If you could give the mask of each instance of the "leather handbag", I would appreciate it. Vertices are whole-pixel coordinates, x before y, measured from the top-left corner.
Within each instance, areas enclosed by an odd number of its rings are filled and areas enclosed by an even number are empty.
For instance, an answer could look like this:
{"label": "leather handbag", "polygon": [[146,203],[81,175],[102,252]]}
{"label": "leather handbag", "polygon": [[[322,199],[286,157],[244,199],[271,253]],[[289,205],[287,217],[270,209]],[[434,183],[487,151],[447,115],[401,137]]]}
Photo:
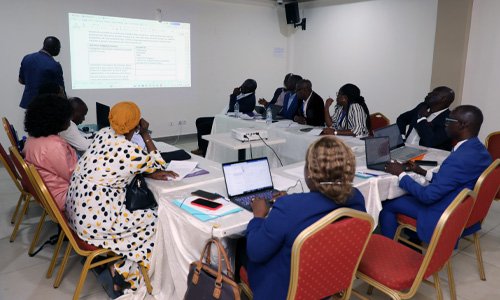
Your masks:
{"label": "leather handbag", "polygon": [[126,188],[126,197],[125,203],[127,210],[132,211],[144,209],[148,209],[156,207],[157,203],[152,192],[150,191],[142,174],[137,174]]}
{"label": "leather handbag", "polygon": [[[183,300],[207,300],[211,299],[226,300],[234,300],[247,299],[246,295],[242,293],[239,286],[234,280],[234,276],[226,253],[220,241],[216,238],[211,238],[205,245],[199,260],[190,264],[190,269],[187,282],[187,290]],[[217,266],[215,267],[211,266],[210,255],[210,250],[213,244],[218,251]],[[227,272],[227,275],[222,272],[224,261]]]}

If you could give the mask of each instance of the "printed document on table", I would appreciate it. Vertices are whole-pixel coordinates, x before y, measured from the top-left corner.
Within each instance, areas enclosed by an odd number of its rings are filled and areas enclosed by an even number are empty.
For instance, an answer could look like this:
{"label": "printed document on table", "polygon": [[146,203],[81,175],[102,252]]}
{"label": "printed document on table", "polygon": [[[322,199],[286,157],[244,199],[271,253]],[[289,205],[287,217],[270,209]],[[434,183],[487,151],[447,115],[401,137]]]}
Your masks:
{"label": "printed document on table", "polygon": [[167,171],[172,171],[178,174],[179,175],[178,177],[173,180],[177,181],[181,180],[195,169],[198,163],[197,162],[189,161],[179,161],[173,160],[168,164]]}

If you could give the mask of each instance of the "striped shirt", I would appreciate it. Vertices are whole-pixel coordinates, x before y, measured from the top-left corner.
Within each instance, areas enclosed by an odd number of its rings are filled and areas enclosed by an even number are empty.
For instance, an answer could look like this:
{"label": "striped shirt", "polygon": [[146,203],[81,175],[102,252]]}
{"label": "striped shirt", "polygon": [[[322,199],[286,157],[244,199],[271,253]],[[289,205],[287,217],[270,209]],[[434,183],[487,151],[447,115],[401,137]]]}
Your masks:
{"label": "striped shirt", "polygon": [[331,116],[333,124],[333,128],[337,130],[350,130],[357,136],[366,136],[369,132],[367,128],[366,123],[367,116],[362,107],[358,103],[354,103],[350,105],[348,116],[342,118],[342,111],[343,107],[339,105],[334,106],[333,114]]}

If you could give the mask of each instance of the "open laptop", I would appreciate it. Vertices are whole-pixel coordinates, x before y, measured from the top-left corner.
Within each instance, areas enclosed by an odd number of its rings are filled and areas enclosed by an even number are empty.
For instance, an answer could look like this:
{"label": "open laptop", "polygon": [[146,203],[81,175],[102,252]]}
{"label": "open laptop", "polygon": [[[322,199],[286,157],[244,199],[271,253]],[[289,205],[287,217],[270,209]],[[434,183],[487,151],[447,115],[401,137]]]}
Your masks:
{"label": "open laptop", "polygon": [[222,166],[227,192],[230,201],[252,212],[251,203],[252,198],[256,197],[260,197],[270,201],[273,195],[276,191],[273,186],[272,178],[268,161],[266,157],[260,158],[237,162],[225,163]]}
{"label": "open laptop", "polygon": [[104,104],[102,104],[98,102],[96,102],[96,118],[98,129],[99,130],[105,127],[109,127],[110,126],[109,119],[110,107]]}
{"label": "open laptop", "polygon": [[417,157],[427,152],[427,150],[417,148],[409,146],[405,146],[405,144],[403,140],[397,124],[393,124],[379,129],[374,130],[374,137],[381,137],[385,136],[389,137],[390,147],[391,151],[390,152],[391,158],[400,161],[405,162],[412,159]]}
{"label": "open laptop", "polygon": [[366,162],[367,168],[375,170],[384,171],[386,163],[391,160],[390,145],[389,137],[385,136],[381,137],[373,137],[365,139],[365,146]]}

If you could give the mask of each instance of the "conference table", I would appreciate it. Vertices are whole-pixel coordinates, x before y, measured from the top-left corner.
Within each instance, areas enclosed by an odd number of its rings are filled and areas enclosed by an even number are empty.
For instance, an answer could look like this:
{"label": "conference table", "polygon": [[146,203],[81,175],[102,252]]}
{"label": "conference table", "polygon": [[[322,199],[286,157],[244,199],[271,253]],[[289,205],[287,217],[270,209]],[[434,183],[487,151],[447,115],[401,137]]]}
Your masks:
{"label": "conference table", "polygon": [[[158,209],[159,221],[152,263],[157,276],[153,276],[153,285],[158,288],[154,291],[157,299],[182,299],[187,287],[186,279],[189,271],[189,264],[198,259],[205,243],[211,236],[220,238],[228,252],[232,264],[234,255],[235,239],[244,235],[247,224],[252,219],[252,214],[244,209],[238,212],[203,222],[173,203],[177,200],[183,203],[191,200],[191,192],[200,189],[219,194],[227,197],[226,189],[220,163],[212,160],[193,155],[190,161],[197,161],[199,167],[210,173],[188,178],[178,181],[162,181],[147,179],[148,185],[158,201],[159,205]],[[353,183],[354,187],[358,188],[365,198],[367,211],[377,222],[379,213],[382,208],[382,201],[402,195],[406,192],[398,187],[398,177],[386,173],[370,170],[369,173],[377,175],[368,177],[356,176]],[[275,188],[293,193],[308,192],[303,176],[304,160],[293,162],[298,156],[293,157],[292,152],[285,152],[287,164],[283,167],[271,168]],[[360,150],[360,142],[349,140],[356,156],[357,170],[362,172],[366,171],[364,156],[364,151]],[[424,158],[428,160],[435,160],[441,163],[449,153],[441,150],[430,149]],[[319,137],[299,135],[294,141],[314,140]],[[424,179],[419,175],[411,174],[418,182],[425,183]],[[300,156],[304,157],[308,144],[298,151],[305,151]],[[238,123],[242,120],[230,120],[229,123]],[[281,134],[292,136],[291,131]],[[274,131],[284,130],[275,128]]]}
{"label": "conference table", "polygon": [[[230,132],[234,128],[247,128],[264,129],[268,131],[268,135],[270,139],[284,139],[286,142],[271,146],[279,156],[279,160],[276,156],[268,147],[261,147],[253,150],[253,157],[268,157],[271,166],[276,167],[282,164],[287,165],[305,160],[305,155],[307,148],[311,143],[319,138],[319,136],[310,134],[312,132],[303,132],[302,130],[312,129],[312,126],[299,124],[289,120],[283,120],[267,125],[265,120],[257,119],[243,119],[221,114],[215,116],[212,128],[211,135]],[[237,154],[234,150],[217,143],[210,142],[207,149],[206,158],[210,160],[222,163],[239,160]],[[364,142],[356,137],[346,136],[337,136],[342,140],[352,149],[357,156],[364,155]]]}

